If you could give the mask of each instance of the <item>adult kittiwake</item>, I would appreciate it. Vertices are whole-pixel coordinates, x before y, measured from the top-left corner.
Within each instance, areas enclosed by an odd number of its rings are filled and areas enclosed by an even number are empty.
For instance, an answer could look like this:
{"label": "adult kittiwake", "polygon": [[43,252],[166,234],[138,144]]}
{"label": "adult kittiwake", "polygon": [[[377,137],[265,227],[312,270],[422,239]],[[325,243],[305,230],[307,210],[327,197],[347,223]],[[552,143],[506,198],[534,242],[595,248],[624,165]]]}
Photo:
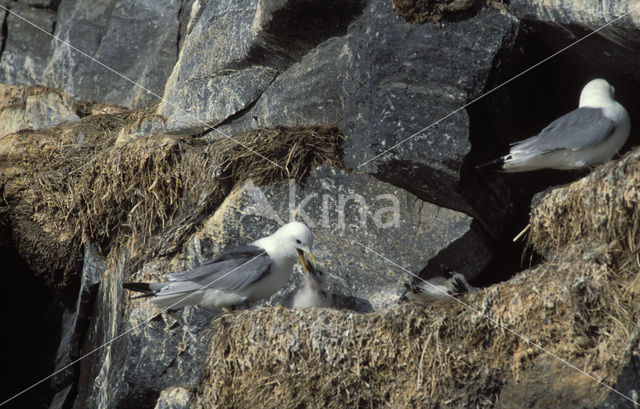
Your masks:
{"label": "adult kittiwake", "polygon": [[152,302],[162,308],[178,308],[190,305],[199,305],[214,309],[233,306],[269,297],[286,284],[290,278],[294,264],[299,259],[306,271],[307,266],[304,257],[306,253],[315,266],[315,259],[311,253],[312,243],[312,234],[307,226],[299,222],[292,222],[284,225],[271,235],[244,246],[233,249],[191,270],[168,274],[166,282],[156,283],[124,283],[123,288],[144,293],[141,297],[150,297]]}
{"label": "adult kittiwake", "polygon": [[626,141],[630,132],[630,118],[624,107],[614,99],[614,88],[605,79],[595,79],[586,84],[581,93],[578,108],[552,122],[537,135],[512,144],[509,153],[501,158],[479,166],[478,168],[496,167],[508,172],[522,172],[547,168],[568,170],[594,166],[608,161],[619,151]]}

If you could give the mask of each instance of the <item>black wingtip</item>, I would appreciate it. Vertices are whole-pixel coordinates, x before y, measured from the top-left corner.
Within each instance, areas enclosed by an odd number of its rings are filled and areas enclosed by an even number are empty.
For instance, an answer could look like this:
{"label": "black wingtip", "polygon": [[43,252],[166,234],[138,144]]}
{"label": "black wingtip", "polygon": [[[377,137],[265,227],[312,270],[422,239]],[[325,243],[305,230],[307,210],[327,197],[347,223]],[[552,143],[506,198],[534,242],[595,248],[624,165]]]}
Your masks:
{"label": "black wingtip", "polygon": [[123,288],[133,291],[140,292],[151,292],[150,283],[136,282],[127,282],[122,284]]}
{"label": "black wingtip", "polygon": [[468,289],[464,282],[458,277],[455,277],[452,284],[452,289],[454,294],[462,294],[468,292]]}
{"label": "black wingtip", "polygon": [[123,288],[133,291],[143,293],[143,294],[133,298],[138,298],[151,297],[157,292],[151,289],[150,283],[136,282],[128,282],[122,284]]}
{"label": "black wingtip", "polygon": [[410,301],[410,297],[409,294],[414,294],[417,292],[415,287],[411,284],[409,283],[405,283],[404,286],[405,287],[404,292],[403,292],[398,300],[400,302],[406,302]]}
{"label": "black wingtip", "polygon": [[505,161],[503,157],[496,159],[490,161],[476,166],[476,169],[486,171],[502,171],[504,170],[503,166]]}

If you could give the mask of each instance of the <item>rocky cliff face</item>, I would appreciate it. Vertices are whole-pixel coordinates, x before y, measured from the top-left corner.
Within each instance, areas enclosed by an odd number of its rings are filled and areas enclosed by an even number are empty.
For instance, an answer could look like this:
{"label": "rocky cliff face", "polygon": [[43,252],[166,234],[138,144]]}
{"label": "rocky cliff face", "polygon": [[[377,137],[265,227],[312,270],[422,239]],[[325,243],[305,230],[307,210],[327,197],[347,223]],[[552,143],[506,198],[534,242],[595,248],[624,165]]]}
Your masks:
{"label": "rocky cliff face", "polygon": [[[475,165],[505,153],[509,143],[532,135],[560,114],[575,108],[582,84],[595,77],[608,78],[635,125],[639,122],[640,11],[629,1],[534,1],[269,0],[215,1],[191,0],[143,1],[3,0],[0,87],[0,249],[7,272],[3,293],[15,353],[6,358],[2,402],[52,373],[56,374],[5,404],[15,407],[81,408],[292,407],[496,407],[631,408],[639,400],[638,351],[639,154],[634,130],[621,158],[590,173],[541,171],[517,176],[478,172]],[[278,305],[302,282],[298,271],[282,290],[258,306],[236,312],[214,312],[194,307],[162,313],[146,300],[134,300],[122,290],[122,281],[161,280],[164,274],[195,266],[227,249],[260,238],[296,216],[313,228],[315,253],[327,273],[327,289],[334,308],[291,311]],[[482,290],[453,299],[420,305],[400,301],[406,283],[456,271]],[[527,240],[511,241],[529,223]]]}

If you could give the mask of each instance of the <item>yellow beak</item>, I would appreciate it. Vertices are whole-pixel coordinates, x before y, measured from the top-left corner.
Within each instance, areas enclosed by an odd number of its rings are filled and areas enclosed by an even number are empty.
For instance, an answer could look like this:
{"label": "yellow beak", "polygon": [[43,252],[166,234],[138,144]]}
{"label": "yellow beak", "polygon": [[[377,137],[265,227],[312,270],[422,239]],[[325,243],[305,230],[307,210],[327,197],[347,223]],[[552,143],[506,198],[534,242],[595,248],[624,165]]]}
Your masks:
{"label": "yellow beak", "polygon": [[[297,248],[298,257],[302,266],[304,271],[307,272],[308,268],[307,267],[306,261],[304,257],[304,253],[305,254],[302,250],[298,249]],[[313,264],[314,269],[316,266],[316,262],[315,258],[311,252],[308,253],[309,258]]]}
{"label": "yellow beak", "polygon": [[310,259],[313,264],[314,269],[316,266],[316,261],[314,255],[310,252],[309,251],[308,255]]}

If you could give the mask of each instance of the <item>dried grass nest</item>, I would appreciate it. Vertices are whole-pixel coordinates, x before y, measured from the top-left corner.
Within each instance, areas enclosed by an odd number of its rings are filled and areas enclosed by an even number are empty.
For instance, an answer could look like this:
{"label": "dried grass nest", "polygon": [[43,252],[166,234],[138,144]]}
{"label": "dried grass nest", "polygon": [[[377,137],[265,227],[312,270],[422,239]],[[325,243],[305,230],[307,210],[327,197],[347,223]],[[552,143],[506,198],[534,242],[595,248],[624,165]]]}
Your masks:
{"label": "dried grass nest", "polygon": [[287,408],[402,407],[427,408],[458,407],[596,407],[611,392],[508,330],[513,331],[609,385],[614,385],[637,343],[640,314],[640,261],[638,257],[640,209],[640,149],[617,162],[608,164],[580,181],[550,192],[532,209],[530,244],[547,258],[544,263],[522,272],[508,281],[459,298],[472,309],[454,301],[435,302],[426,306],[403,304],[382,312],[362,314],[330,309],[291,311],[280,308],[269,308],[224,315],[212,323],[210,350],[205,362],[206,374],[194,394],[194,407],[242,407]]}
{"label": "dried grass nest", "polygon": [[[1,154],[4,163],[0,169],[0,184],[3,188],[7,209],[15,229],[32,236],[23,238],[33,243],[33,252],[37,252],[40,242],[65,242],[65,251],[77,251],[68,258],[77,262],[61,267],[68,274],[79,269],[81,243],[87,239],[98,244],[104,255],[127,246],[130,250],[131,268],[135,269],[144,259],[172,254],[204,217],[215,209],[235,184],[250,177],[257,185],[288,178],[302,179],[312,166],[322,164],[341,167],[343,137],[337,128],[330,126],[264,129],[250,131],[208,142],[189,136],[156,134],[133,139],[121,144],[116,142],[117,135],[124,126],[138,121],[152,113],[148,110],[91,116],[76,124],[65,124],[37,131],[27,130],[3,137],[2,145],[8,147]],[[41,260],[50,266],[53,260]],[[68,277],[54,280],[67,282]]]}

